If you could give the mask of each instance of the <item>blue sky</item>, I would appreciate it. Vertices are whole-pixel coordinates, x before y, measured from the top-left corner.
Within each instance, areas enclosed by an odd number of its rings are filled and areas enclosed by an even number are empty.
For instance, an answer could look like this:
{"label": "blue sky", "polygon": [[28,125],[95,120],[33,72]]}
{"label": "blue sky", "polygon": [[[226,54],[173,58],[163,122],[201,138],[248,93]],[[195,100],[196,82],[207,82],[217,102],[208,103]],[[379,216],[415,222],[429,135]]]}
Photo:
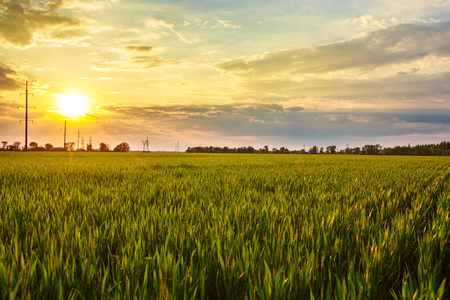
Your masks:
{"label": "blue sky", "polygon": [[62,143],[61,120],[65,117],[57,102],[67,94],[80,94],[87,100],[86,114],[70,118],[69,139],[74,139],[79,128],[86,141],[91,136],[95,144],[106,142],[114,145],[126,140],[135,150],[140,148],[140,141],[148,136],[153,150],[172,149],[176,141],[180,141],[181,148],[195,145],[273,147],[287,146],[291,149],[335,144],[342,148],[348,143],[356,147],[370,142],[388,146],[438,142],[449,139],[450,127],[450,0],[379,1],[141,1],[95,0],[52,1],[0,0],[0,107],[4,113],[0,120],[0,140],[23,141],[23,125],[17,121],[23,117],[16,107],[24,103],[20,93],[28,79],[35,96],[31,101],[37,108],[32,114],[35,123],[30,127],[30,140],[42,144],[48,142],[58,145]]}

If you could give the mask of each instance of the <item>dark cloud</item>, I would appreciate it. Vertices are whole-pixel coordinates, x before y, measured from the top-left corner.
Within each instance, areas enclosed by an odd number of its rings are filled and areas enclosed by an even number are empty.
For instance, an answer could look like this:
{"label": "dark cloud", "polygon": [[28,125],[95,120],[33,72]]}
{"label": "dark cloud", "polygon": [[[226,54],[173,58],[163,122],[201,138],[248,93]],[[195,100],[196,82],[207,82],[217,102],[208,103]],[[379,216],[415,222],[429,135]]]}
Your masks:
{"label": "dark cloud", "polygon": [[12,78],[8,77],[11,75],[17,75],[17,73],[9,68],[0,66],[0,90],[16,90],[20,88],[21,87],[20,83],[16,80]]}
{"label": "dark cloud", "polygon": [[410,123],[420,123],[441,124],[450,124],[450,116],[447,114],[431,113],[429,114],[408,114],[398,115],[398,118],[403,121]]}
{"label": "dark cloud", "polygon": [[210,133],[222,138],[240,138],[250,136],[254,138],[274,137],[274,140],[302,140],[311,142],[322,140],[329,140],[333,142],[347,140],[351,137],[381,137],[389,135],[408,135],[417,134],[430,135],[450,131],[450,110],[437,112],[433,111],[412,111],[408,113],[396,113],[328,112],[309,112],[298,106],[286,107],[276,104],[254,104],[207,105],[195,106],[119,106],[109,107],[108,110],[115,113],[104,116],[108,119],[108,124],[113,124],[119,132],[122,125],[126,128],[126,132],[138,133],[146,130],[159,131],[163,128],[165,132],[175,135],[185,132],[197,132],[198,136]]}
{"label": "dark cloud", "polygon": [[123,48],[128,51],[143,52],[149,52],[153,50],[154,48],[155,47],[148,46],[130,45],[126,46]]}
{"label": "dark cloud", "polygon": [[339,70],[354,69],[373,69],[387,65],[413,61],[428,56],[448,57],[450,53],[450,22],[432,24],[403,24],[380,30],[367,33],[362,37],[347,41],[333,43],[312,48],[286,50],[265,54],[256,59],[245,59],[241,58],[218,64],[215,67],[226,72],[231,72],[242,76],[263,77],[281,73],[301,74],[314,73],[325,73]]}
{"label": "dark cloud", "polygon": [[82,23],[79,19],[61,14],[56,10],[62,5],[62,1],[48,2],[50,3],[42,2],[37,4],[33,1],[25,0],[2,0],[0,3],[1,12],[0,25],[0,38],[12,45],[23,48],[33,44],[35,35],[38,33],[44,34],[50,37],[66,40],[83,37],[87,35]]}

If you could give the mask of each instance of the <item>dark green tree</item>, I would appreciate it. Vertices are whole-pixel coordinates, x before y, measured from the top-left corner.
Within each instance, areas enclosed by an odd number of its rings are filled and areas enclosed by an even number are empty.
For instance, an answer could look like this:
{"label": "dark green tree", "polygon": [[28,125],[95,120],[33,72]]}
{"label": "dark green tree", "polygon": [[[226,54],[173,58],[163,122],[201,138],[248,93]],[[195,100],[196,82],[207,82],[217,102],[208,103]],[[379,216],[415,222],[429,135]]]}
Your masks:
{"label": "dark green tree", "polygon": [[312,154],[317,154],[318,152],[318,147],[317,146],[313,146],[313,147],[309,149],[309,153]]}
{"label": "dark green tree", "polygon": [[110,150],[110,146],[108,144],[104,143],[100,143],[99,146],[99,150],[102,152],[109,152]]}
{"label": "dark green tree", "polygon": [[336,154],[336,147],[337,146],[334,145],[326,147],[326,153],[329,154]]}
{"label": "dark green tree", "polygon": [[127,142],[123,142],[119,144],[114,148],[114,150],[112,151],[117,152],[128,152],[130,151],[130,147],[128,143]]}

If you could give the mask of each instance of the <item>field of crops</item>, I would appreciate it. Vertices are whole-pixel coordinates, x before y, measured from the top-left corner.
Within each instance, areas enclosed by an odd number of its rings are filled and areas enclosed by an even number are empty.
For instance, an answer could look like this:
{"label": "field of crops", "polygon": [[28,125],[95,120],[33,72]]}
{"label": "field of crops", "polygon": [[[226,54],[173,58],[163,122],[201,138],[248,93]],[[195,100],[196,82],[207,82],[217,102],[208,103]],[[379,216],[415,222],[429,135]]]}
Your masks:
{"label": "field of crops", "polygon": [[450,162],[449,158],[419,157],[381,157],[334,155],[298,155],[110,153],[24,153],[0,152],[0,298],[70,298],[81,299],[104,298],[183,298],[259,299],[357,298],[364,299],[397,298],[450,298]]}

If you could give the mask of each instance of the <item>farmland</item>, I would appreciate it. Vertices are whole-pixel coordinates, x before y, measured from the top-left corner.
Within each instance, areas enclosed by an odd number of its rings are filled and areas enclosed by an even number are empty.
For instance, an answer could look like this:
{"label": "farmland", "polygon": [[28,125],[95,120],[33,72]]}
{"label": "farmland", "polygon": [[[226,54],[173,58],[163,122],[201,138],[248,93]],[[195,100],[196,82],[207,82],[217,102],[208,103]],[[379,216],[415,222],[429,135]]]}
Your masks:
{"label": "farmland", "polygon": [[377,299],[381,298],[450,297],[450,159],[434,157],[378,157],[350,155],[291,155],[136,153],[22,153],[2,152],[0,158],[0,298],[164,298],[340,298]]}

